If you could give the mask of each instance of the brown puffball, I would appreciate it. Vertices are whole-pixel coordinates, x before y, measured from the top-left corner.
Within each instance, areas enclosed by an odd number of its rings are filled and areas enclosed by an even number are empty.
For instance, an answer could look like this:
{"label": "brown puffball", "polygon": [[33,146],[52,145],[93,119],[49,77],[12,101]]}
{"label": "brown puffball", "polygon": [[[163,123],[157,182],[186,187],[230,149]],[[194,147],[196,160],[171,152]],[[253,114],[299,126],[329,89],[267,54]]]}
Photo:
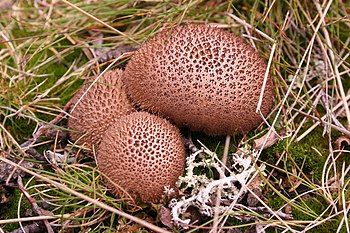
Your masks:
{"label": "brown puffball", "polygon": [[[179,126],[186,126],[195,131],[203,131],[209,134],[218,135],[229,135],[239,132],[245,133],[262,123],[261,117],[255,112],[262,86],[265,72],[267,66],[256,50],[242,39],[224,30],[203,25],[190,24],[183,26],[177,26],[171,29],[166,29],[160,32],[153,38],[144,43],[132,57],[126,67],[124,84],[128,95],[142,109],[157,113],[168,118]],[[273,104],[273,82],[268,78],[261,109],[265,117],[270,111]]]}
{"label": "brown puffball", "polygon": [[106,182],[110,188],[117,193],[121,193],[119,189],[112,184],[114,182],[125,190],[134,197],[139,197],[142,201],[155,203],[161,201],[165,186],[175,189],[175,184],[179,177],[183,172],[185,164],[185,150],[183,140],[179,131],[177,128],[164,119],[145,112],[138,112],[120,118],[106,131],[98,148],[97,159],[99,170],[113,182]]}
{"label": "brown puffball", "polygon": [[[77,141],[77,144],[86,146],[92,149],[92,145],[98,145],[104,132],[113,121],[124,115],[126,115],[136,111],[131,104],[126,95],[121,82],[122,71],[117,69],[108,71],[99,78],[98,80],[78,103],[75,108],[72,109],[68,121],[68,127],[70,130],[70,136],[73,141]],[[75,95],[72,99],[74,106],[91,84],[91,79],[82,86],[82,87]]]}

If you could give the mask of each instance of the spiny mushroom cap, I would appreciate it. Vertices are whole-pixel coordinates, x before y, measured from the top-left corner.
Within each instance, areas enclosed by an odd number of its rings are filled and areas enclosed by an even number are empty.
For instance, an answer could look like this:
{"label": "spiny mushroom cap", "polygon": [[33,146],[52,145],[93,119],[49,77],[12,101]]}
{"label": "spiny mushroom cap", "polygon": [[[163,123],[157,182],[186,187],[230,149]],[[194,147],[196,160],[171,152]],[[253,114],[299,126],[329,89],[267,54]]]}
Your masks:
{"label": "spiny mushroom cap", "polygon": [[[122,116],[136,111],[131,104],[126,95],[121,83],[122,70],[114,70],[108,71],[98,79],[98,81],[87,91],[88,87],[91,85],[92,81],[90,80],[83,85],[81,89],[77,92],[73,98],[73,105],[77,103],[76,107],[70,112],[71,115],[68,120],[68,127],[71,131],[70,132],[71,139],[75,141],[79,139],[78,144],[81,145],[85,144],[88,147],[92,147],[92,145],[98,145],[104,132],[112,122]],[[86,91],[86,93],[78,103],[77,102]]]}
{"label": "spiny mushroom cap", "polygon": [[[190,24],[163,30],[147,42],[133,55],[126,68],[124,82],[128,96],[143,109],[155,112],[170,119],[176,124],[181,126],[186,125],[195,131],[203,131],[209,134],[220,135],[233,134],[237,132],[247,132],[261,123],[261,117],[255,113],[266,69],[266,65],[255,49],[248,44],[242,39],[224,30],[203,25]],[[273,82],[268,78],[261,109],[262,113],[266,116],[269,112],[273,103]]]}
{"label": "spiny mushroom cap", "polygon": [[[175,188],[175,184],[179,177],[183,173],[185,162],[185,152],[183,140],[179,131],[177,128],[164,119],[145,112],[137,112],[121,118],[117,121],[108,129],[104,135],[98,150],[97,159],[99,168],[101,172],[118,185],[123,188],[134,197],[140,197],[142,201],[155,203],[160,201],[164,192],[164,186]],[[107,183],[117,194],[121,191],[111,183]]]}

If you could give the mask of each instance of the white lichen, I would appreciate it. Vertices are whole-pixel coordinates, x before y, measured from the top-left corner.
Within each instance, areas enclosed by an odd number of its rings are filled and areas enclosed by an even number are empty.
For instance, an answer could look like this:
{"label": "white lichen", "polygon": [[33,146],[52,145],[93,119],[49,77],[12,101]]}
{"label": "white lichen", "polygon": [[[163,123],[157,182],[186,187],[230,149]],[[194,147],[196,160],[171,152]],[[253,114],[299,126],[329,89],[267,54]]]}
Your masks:
{"label": "white lichen", "polygon": [[164,186],[164,191],[163,191],[165,196],[169,196],[168,197],[174,194],[175,192],[175,191],[172,187],[168,186]]}
{"label": "white lichen", "polygon": [[[191,154],[186,161],[186,172],[184,176],[180,177],[177,184],[179,188],[185,195],[178,199],[172,199],[169,205],[171,209],[172,219],[176,225],[187,228],[190,221],[190,219],[182,219],[181,217],[187,210],[191,206],[196,207],[202,215],[211,217],[214,215],[215,201],[218,189],[221,189],[221,196],[219,209],[222,214],[230,208],[231,203],[238,202],[245,194],[247,192],[246,187],[247,182],[252,175],[256,170],[254,163],[254,158],[257,152],[248,146],[245,147],[239,149],[237,153],[234,153],[230,159],[232,162],[232,169],[228,169],[223,166],[215,153],[203,147],[202,149]],[[209,169],[215,170],[219,174],[221,178],[216,179],[210,178],[205,174],[196,175],[194,171],[196,168],[204,170]]]}

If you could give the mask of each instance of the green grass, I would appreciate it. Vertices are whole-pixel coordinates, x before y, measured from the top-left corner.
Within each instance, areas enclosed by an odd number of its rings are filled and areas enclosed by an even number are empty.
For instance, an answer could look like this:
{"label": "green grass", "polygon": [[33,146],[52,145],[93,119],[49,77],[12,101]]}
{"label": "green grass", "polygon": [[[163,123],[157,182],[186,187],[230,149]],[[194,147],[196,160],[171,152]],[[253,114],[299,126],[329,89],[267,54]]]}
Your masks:
{"label": "green grass", "polygon": [[[345,126],[349,123],[346,117],[337,115],[323,119],[334,127],[325,132],[322,124],[308,131],[320,118],[331,112],[336,105],[342,102],[342,91],[349,96],[350,82],[349,74],[350,60],[349,34],[350,30],[348,16],[350,5],[347,1],[334,1],[324,17],[325,24],[321,23],[319,8],[324,10],[328,2],[317,5],[317,1],[263,1],[259,0],[243,1],[140,1],[118,0],[89,1],[72,0],[73,7],[64,1],[17,1],[11,8],[1,9],[0,25],[0,151],[6,151],[13,157],[22,158],[18,145],[29,139],[36,128],[48,122],[58,115],[86,78],[106,68],[110,63],[99,64],[92,56],[91,50],[99,46],[94,43],[95,37],[91,32],[102,32],[104,37],[102,47],[113,48],[124,45],[140,45],[165,25],[189,22],[216,23],[235,34],[245,35],[247,41],[254,44],[261,55],[268,61],[274,41],[276,45],[270,70],[275,84],[275,108],[267,120],[284,138],[270,148],[263,151],[257,164],[267,164],[263,181],[264,202],[275,211],[290,203],[293,216],[298,223],[276,220],[276,227],[269,227],[268,232],[280,232],[289,227],[299,230],[309,224],[311,232],[335,232],[345,218],[341,211],[343,204],[349,201],[348,181],[349,151],[335,151],[334,142],[342,133],[337,129],[335,119]],[[128,212],[139,218],[161,226],[156,216],[155,210],[146,205],[136,205],[117,199],[106,190],[93,158],[69,144],[64,153],[77,158],[77,162],[71,165],[65,164],[59,167],[37,162],[35,172],[90,197],[97,198],[108,205]],[[27,188],[40,205],[49,200],[52,204],[49,209],[55,214],[69,214],[75,217],[74,222],[67,219],[55,219],[54,223],[65,223],[75,231],[111,232],[115,229],[131,229],[146,233],[146,229],[97,206],[80,197],[35,178],[35,182]],[[195,143],[197,139],[221,157],[226,137],[213,137],[194,132],[191,137]],[[15,189],[1,215],[3,219],[15,219],[18,215],[13,210],[18,203],[20,192]],[[334,175],[338,175],[337,191],[327,192],[322,182],[330,180]],[[266,132],[268,126],[261,126],[247,135],[247,141],[250,145],[257,136]],[[236,152],[243,135],[237,135],[231,140],[230,153]],[[45,145],[35,147],[41,153],[56,146],[50,139]],[[17,222],[0,226],[3,230],[12,230],[18,227]],[[300,185],[311,193],[305,195],[305,190],[291,190],[291,183]],[[268,221],[260,214],[258,218],[262,224]],[[24,200],[20,209],[30,208]],[[114,68],[128,61],[122,58]],[[236,221],[233,217],[225,225],[229,226]],[[342,85],[334,78],[338,73]],[[235,21],[232,14],[245,22]],[[346,232],[346,226],[342,225],[340,232]],[[242,223],[242,230],[248,228]]]}

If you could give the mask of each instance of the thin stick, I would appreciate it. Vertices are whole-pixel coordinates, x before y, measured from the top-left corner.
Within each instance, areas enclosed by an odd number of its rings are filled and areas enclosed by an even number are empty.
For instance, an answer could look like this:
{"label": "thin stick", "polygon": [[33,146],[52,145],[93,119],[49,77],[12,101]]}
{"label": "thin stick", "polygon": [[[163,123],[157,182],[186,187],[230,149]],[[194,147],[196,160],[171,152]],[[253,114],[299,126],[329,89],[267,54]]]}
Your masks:
{"label": "thin stick", "polygon": [[[220,213],[219,209],[221,197],[222,185],[220,185],[217,191],[217,196],[215,204],[215,209],[213,221],[213,229],[210,231],[214,233],[218,232],[219,218],[219,213]],[[232,136],[228,135],[226,137],[223,155],[222,159],[221,159],[223,167],[225,167],[227,162],[228,155],[231,137]],[[223,178],[225,178],[220,175],[220,179]]]}
{"label": "thin stick", "polygon": [[275,43],[275,40],[274,40],[269,36],[263,32],[258,29],[255,28],[249,24],[244,20],[241,19],[235,15],[231,13],[228,13],[227,15],[235,20],[239,23],[248,28],[255,30],[255,31],[266,39],[270,41],[271,42]]}
{"label": "thin stick", "polygon": [[224,149],[223,156],[221,160],[223,164],[223,166],[226,166],[227,162],[227,161],[229,150],[230,145],[231,137],[232,136],[228,135],[226,137]]}
{"label": "thin stick", "polygon": [[299,110],[300,109],[292,109],[312,119],[317,121],[325,126],[330,127],[348,136],[350,136],[350,131],[348,130],[343,126],[338,126],[334,124],[329,123],[329,122],[322,119],[320,119],[312,115],[310,115],[304,112]]}
{"label": "thin stick", "polygon": [[31,221],[40,221],[45,220],[62,219],[68,219],[72,217],[72,215],[68,214],[65,214],[61,215],[55,215],[51,216],[47,215],[38,216],[28,217],[19,218],[9,219],[1,219],[0,221],[0,225],[2,225],[12,223],[24,222]]}
{"label": "thin stick", "polygon": [[163,233],[170,233],[170,232],[152,224],[146,221],[126,213],[110,206],[104,203],[87,196],[67,187],[66,185],[60,183],[43,176],[23,167],[5,158],[0,156],[0,160],[6,163],[16,167],[29,174],[36,177],[64,191],[74,195],[101,208],[114,213],[141,225],[152,230],[156,232]]}
{"label": "thin stick", "polygon": [[[34,211],[39,215],[44,215],[44,211],[40,208],[36,202],[36,200],[32,197],[30,195],[25,187],[24,187],[21,176],[18,176],[18,180],[17,181],[19,188],[24,195],[30,203],[32,206]],[[44,223],[48,233],[54,233],[54,232],[48,220],[46,219],[42,221],[44,222]]]}
{"label": "thin stick", "polygon": [[277,0],[273,0],[273,1],[270,5],[267,11],[264,15],[263,20],[262,18],[261,22],[264,23],[270,12],[274,5],[276,1]]}
{"label": "thin stick", "polygon": [[[322,117],[320,121],[317,122],[313,125],[301,135],[295,140],[298,142],[302,140],[302,139],[312,131],[320,124],[324,122],[326,117],[328,116],[326,115]],[[343,102],[342,101],[336,105],[331,111],[331,112],[335,112],[336,111],[342,106],[343,106]],[[349,94],[346,98],[346,101],[349,101],[350,100],[350,96]],[[317,120],[319,120],[318,118]]]}

